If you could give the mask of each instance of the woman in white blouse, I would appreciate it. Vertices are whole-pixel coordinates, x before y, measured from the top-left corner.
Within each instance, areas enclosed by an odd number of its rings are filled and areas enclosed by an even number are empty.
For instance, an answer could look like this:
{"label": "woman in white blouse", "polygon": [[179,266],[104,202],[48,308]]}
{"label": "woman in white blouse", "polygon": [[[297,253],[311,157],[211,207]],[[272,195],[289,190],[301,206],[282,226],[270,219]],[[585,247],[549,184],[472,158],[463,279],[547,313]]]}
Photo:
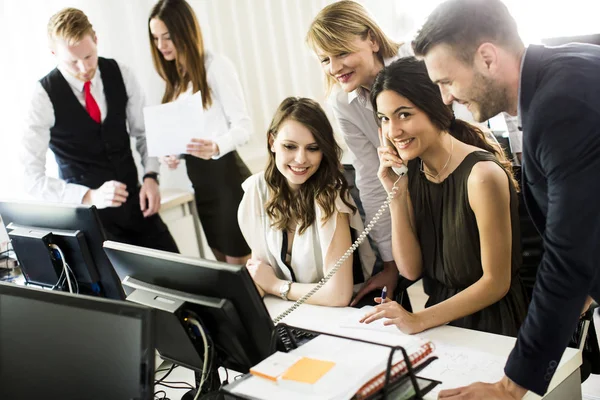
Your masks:
{"label": "woman in white blouse", "polygon": [[[251,174],[236,152],[236,147],[245,144],[250,136],[251,122],[247,112],[239,79],[232,63],[226,57],[205,52],[200,28],[194,12],[190,5],[183,0],[160,0],[152,9],[149,19],[149,35],[155,68],[166,84],[163,103],[174,101],[201,91],[204,110],[204,136],[210,135],[213,139],[193,139],[187,147],[186,164],[188,176],[194,188],[197,208],[208,242],[217,260],[235,264],[244,264],[250,255],[250,250],[241,233],[237,223],[236,210],[243,195],[241,183]],[[171,168],[176,168],[179,163],[179,156],[169,156],[162,159]]]}
{"label": "woman in white blouse", "polygon": [[[267,134],[269,159],[266,170],[250,177],[243,185],[245,193],[238,211],[239,225],[252,250],[252,257],[246,265],[261,294],[273,294],[288,300],[297,300],[314,288],[315,284],[328,273],[351,245],[353,240],[363,229],[362,221],[348,192],[348,185],[343,175],[340,162],[341,150],[335,140],[333,130],[324,112],[318,103],[310,99],[289,97],[283,101],[276,112]],[[371,274],[375,256],[366,240],[353,255],[346,260],[336,274],[306,302],[313,304],[332,306],[348,306],[353,294]]]}

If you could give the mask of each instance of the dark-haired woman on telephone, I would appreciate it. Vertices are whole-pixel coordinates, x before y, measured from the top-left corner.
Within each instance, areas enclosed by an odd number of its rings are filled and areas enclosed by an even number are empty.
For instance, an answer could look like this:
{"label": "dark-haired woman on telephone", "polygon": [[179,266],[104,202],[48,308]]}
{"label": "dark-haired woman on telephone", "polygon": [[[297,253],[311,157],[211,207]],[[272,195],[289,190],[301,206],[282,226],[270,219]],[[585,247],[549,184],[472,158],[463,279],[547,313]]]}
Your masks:
{"label": "dark-haired woman on telephone", "polygon": [[[388,192],[396,185],[396,194],[391,205],[393,255],[401,274],[413,281],[422,276],[425,292],[430,296],[423,312],[409,313],[394,301],[380,304],[362,320],[367,323],[386,317],[385,324],[394,324],[402,331],[410,334],[448,323],[455,326],[512,336],[516,335],[526,313],[526,298],[518,273],[521,260],[516,182],[512,174],[511,165],[496,142],[490,141],[480,129],[454,117],[451,107],[444,104],[438,87],[430,80],[424,63],[411,57],[396,61],[379,73],[371,90],[371,100],[380,128],[381,146],[378,150],[381,162],[378,174],[380,181]],[[391,167],[408,166],[408,175],[399,179]]]}

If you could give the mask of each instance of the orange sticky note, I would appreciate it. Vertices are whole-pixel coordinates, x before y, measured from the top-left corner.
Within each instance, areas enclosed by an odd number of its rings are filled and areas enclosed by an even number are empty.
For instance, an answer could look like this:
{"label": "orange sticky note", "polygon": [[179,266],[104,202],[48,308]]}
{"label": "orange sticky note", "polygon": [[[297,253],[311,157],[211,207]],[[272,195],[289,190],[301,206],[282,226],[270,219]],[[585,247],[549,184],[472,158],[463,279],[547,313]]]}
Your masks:
{"label": "orange sticky note", "polygon": [[274,381],[279,377],[295,363],[299,360],[299,357],[289,353],[284,353],[278,351],[250,369],[250,373],[256,376]]}
{"label": "orange sticky note", "polygon": [[293,381],[303,383],[314,384],[332,368],[335,366],[335,362],[314,359],[305,357],[303,357],[295,363],[282,375],[280,379],[283,380]]}

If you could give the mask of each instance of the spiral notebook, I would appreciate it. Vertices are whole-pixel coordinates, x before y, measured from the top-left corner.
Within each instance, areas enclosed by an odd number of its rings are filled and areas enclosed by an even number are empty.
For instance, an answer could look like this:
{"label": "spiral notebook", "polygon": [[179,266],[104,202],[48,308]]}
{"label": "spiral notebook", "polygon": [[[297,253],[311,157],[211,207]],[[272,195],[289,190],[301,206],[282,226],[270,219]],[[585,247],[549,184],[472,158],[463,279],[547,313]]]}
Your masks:
{"label": "spiral notebook", "polygon": [[[385,384],[386,374],[386,370],[383,371],[362,386],[357,392],[352,399],[355,400],[363,400],[382,389]],[[432,353],[435,348],[434,344],[431,342],[427,342],[419,347],[417,351],[409,355],[409,359],[411,366],[415,367],[427,358]],[[390,383],[394,381],[407,373],[408,369],[405,360],[403,359],[392,366],[390,376]]]}
{"label": "spiral notebook", "polygon": [[[378,383],[374,380],[383,375],[381,387],[385,381],[385,372],[390,351],[389,347],[343,338],[329,336],[325,334],[321,334],[310,341],[287,354],[295,356],[312,358],[334,362],[335,366],[326,373],[314,384],[306,384],[302,387],[286,385],[280,385],[274,380],[250,374],[246,379],[230,384],[225,390],[235,398],[273,400],[304,400],[308,398],[316,400],[329,400],[350,399],[362,391],[369,393],[377,390]],[[418,338],[411,337],[410,343],[403,344],[413,365],[432,352],[433,345]],[[396,371],[394,376],[399,377],[403,374],[401,361],[403,357],[401,351],[395,351],[393,360]],[[396,344],[406,342],[405,338],[399,337]],[[366,387],[370,382],[373,386]]]}

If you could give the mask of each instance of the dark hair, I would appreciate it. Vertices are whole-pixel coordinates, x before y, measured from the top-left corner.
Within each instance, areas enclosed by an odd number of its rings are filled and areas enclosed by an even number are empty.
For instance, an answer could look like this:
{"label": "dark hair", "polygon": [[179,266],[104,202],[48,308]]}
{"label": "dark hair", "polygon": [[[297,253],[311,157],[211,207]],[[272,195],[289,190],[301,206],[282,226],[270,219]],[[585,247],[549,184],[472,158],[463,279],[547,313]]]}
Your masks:
{"label": "dark hair", "polygon": [[[267,132],[267,145],[269,157],[265,174],[265,180],[271,191],[271,195],[265,206],[267,213],[273,222],[272,226],[282,230],[286,229],[290,221],[297,221],[299,225],[299,234],[303,233],[307,228],[315,222],[315,200],[324,212],[323,224],[333,215],[338,194],[343,202],[355,213],[356,209],[348,200],[349,194],[348,184],[343,174],[340,160],[342,151],[335,139],[333,129],[324,111],[316,101],[307,98],[287,97],[279,106]],[[317,144],[323,155],[319,168],[299,189],[296,193],[292,193],[286,179],[276,167],[275,154],[269,150],[283,123],[288,120],[293,120],[302,124],[312,133]]]}
{"label": "dark hair", "polygon": [[516,23],[504,3],[499,0],[448,0],[438,5],[429,16],[412,43],[413,49],[417,56],[424,56],[435,46],[439,44],[447,44],[455,51],[458,59],[470,65],[472,62],[474,53],[482,43],[489,42],[499,45],[517,54],[521,51],[524,46],[518,32]]}
{"label": "dark hair", "polygon": [[491,153],[497,158],[507,173],[513,185],[517,190],[518,184],[514,177],[511,164],[497,141],[489,139],[481,129],[465,121],[455,118],[451,105],[444,104],[439,88],[429,78],[425,64],[413,57],[406,57],[398,60],[383,69],[377,76],[371,90],[370,97],[376,119],[380,126],[380,121],[377,117],[377,97],[382,91],[391,90],[406,98],[427,115],[433,125],[442,131],[446,131],[459,141],[482,149]]}
{"label": "dark hair", "polygon": [[[151,52],[155,68],[161,77],[166,83],[165,91],[162,100],[163,104],[172,101],[176,97],[186,91],[191,81],[194,93],[201,91],[203,105],[206,110],[212,103],[211,91],[208,85],[205,64],[205,54],[202,33],[195,14],[191,6],[184,0],[159,0],[152,9],[148,21],[148,32],[151,45]],[[149,26],[151,19],[160,19],[166,25],[170,37],[177,52],[177,59],[173,61],[166,61],[156,46]]]}

